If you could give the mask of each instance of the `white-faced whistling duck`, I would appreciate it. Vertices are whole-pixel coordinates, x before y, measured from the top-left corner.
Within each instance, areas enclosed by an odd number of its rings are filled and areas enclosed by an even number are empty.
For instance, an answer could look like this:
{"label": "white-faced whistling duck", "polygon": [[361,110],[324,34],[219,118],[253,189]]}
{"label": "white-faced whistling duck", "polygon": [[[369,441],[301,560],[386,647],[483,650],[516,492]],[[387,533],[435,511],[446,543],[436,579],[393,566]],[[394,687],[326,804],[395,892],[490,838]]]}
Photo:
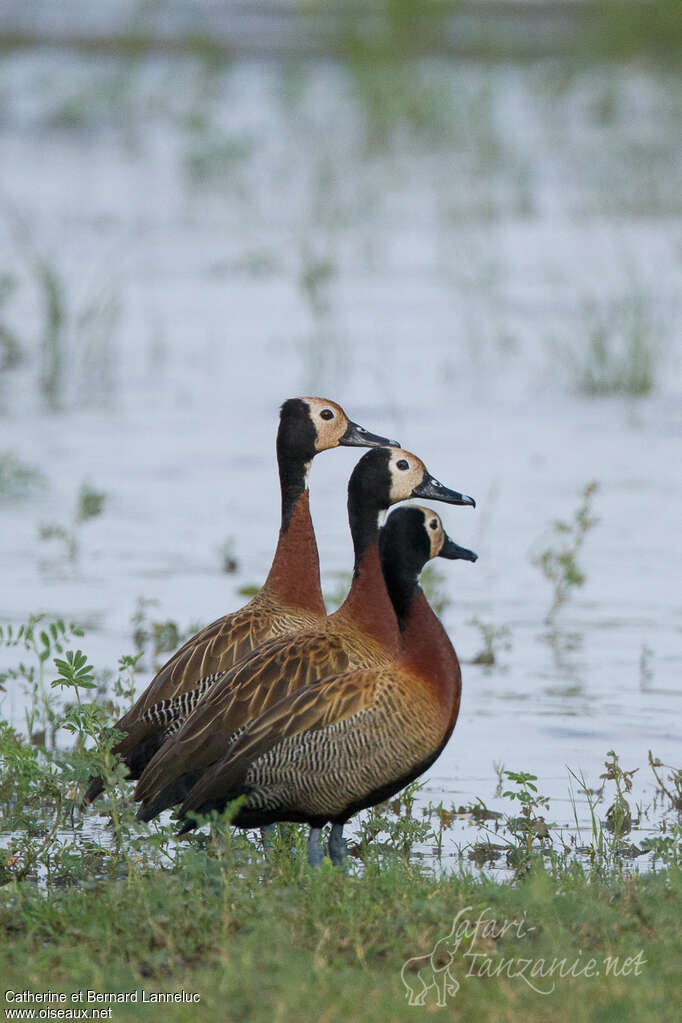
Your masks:
{"label": "white-faced whistling duck", "polygon": [[251,721],[235,737],[223,758],[204,774],[185,800],[180,811],[187,831],[195,826],[189,815],[223,809],[228,802],[242,795],[246,799],[232,823],[244,827],[264,826],[279,821],[307,822],[312,828],[308,846],[309,863],[316,866],[322,859],[319,828],[332,821],[329,849],[333,863],[341,863],[345,856],[342,826],[355,812],[386,800],[432,765],[448,742],[458,716],[462,677],[455,649],[417,582],[419,573],[430,556],[476,561],[476,555],[450,541],[436,513],[421,507],[403,507],[392,514],[381,534],[381,558],[388,591],[400,626],[400,650],[390,664],[348,671],[297,690]]}
{"label": "white-faced whistling duck", "polygon": [[[281,525],[278,543],[270,572],[261,590],[242,609],[223,616],[189,639],[162,668],[135,704],[114,726],[127,735],[113,749],[125,760],[131,777],[136,779],[163,742],[168,728],[183,720],[214,680],[243,656],[268,639],[308,627],[326,616],[320,581],[318,553],[309,507],[308,479],[311,462],[317,453],[340,446],[371,447],[398,443],[369,432],[350,420],[339,404],[319,397],[291,398],[281,406],[276,448],[281,488]],[[86,805],[99,795],[104,786],[100,778],[92,779],[84,800]]]}
{"label": "white-faced whistling duck", "polygon": [[400,636],[396,618],[381,570],[379,550],[380,521],[391,504],[416,496],[461,505],[475,506],[474,499],[447,488],[434,479],[418,457],[401,449],[378,448],[366,453],[354,469],[348,485],[348,513],[355,555],[354,573],[350,591],[343,605],[333,615],[290,637],[268,641],[238,663],[213,685],[177,733],[169,738],[147,766],[137,786],[135,798],[143,803],[137,816],[147,821],[164,809],[183,800],[204,771],[223,756],[233,733],[286,695],[318,679],[354,668],[375,666],[391,660],[399,650]]}

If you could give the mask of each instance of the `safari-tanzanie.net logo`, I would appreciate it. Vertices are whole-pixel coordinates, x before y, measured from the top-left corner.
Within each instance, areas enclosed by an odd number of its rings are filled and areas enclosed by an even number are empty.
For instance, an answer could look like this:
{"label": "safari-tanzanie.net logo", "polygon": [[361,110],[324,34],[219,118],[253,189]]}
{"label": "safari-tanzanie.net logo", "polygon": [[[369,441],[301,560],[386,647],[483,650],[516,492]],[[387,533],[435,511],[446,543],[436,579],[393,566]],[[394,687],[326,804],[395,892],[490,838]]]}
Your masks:
{"label": "safari-tanzanie.net logo", "polygon": [[497,950],[497,943],[506,938],[521,940],[533,934],[535,928],[527,922],[525,911],[521,918],[498,920],[492,915],[491,907],[485,907],[475,916],[473,906],[466,906],[455,915],[449,932],[434,943],[430,950],[407,959],[401,969],[401,978],[410,1006],[424,1006],[435,1003],[439,1007],[446,1006],[448,998],[455,998],[462,983],[472,978],[503,977],[525,983],[539,995],[550,995],[555,991],[558,982],[580,977],[639,975],[646,963],[641,948],[637,954],[623,959],[617,956],[586,957],[581,949],[569,956],[549,958],[509,955]]}

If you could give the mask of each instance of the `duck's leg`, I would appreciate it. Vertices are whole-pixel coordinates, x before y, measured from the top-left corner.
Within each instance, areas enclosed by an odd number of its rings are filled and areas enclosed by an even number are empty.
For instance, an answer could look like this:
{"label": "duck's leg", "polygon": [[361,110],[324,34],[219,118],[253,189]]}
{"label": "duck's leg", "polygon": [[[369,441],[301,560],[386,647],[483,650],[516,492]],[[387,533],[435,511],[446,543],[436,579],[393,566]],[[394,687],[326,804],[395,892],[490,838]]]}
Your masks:
{"label": "duck's leg", "polygon": [[329,853],[332,863],[336,866],[344,867],[348,856],[348,852],[345,840],[343,837],[343,829],[344,825],[341,823],[334,823],[331,828],[328,845],[329,849]]}
{"label": "duck's leg", "polygon": [[321,828],[311,828],[308,839],[307,850],[307,854],[308,862],[311,867],[319,867],[322,863],[323,857],[323,853],[320,841]]}

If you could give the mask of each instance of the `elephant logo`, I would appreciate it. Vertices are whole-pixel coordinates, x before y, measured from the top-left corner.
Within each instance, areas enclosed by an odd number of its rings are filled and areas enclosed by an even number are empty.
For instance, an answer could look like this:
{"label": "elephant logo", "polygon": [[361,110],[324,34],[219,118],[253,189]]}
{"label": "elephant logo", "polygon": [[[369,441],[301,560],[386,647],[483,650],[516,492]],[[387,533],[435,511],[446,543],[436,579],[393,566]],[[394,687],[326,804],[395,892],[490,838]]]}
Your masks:
{"label": "elephant logo", "polygon": [[431,991],[435,992],[437,1007],[446,1007],[448,997],[457,995],[460,985],[453,971],[453,965],[460,946],[464,938],[471,935],[467,922],[463,925],[459,923],[462,914],[470,911],[472,907],[464,907],[455,917],[449,934],[437,940],[430,952],[407,959],[401,968],[401,978],[406,990],[406,996],[411,1006],[424,1006]]}

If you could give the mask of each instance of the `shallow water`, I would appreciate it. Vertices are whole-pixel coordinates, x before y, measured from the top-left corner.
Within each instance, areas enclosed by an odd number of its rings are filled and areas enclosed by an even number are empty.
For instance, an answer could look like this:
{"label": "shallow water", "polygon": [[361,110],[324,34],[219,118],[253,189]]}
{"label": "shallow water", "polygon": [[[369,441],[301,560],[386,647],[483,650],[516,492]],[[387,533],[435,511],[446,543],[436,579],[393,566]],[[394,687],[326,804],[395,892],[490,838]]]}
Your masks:
{"label": "shallow water", "polygon": [[[442,508],[451,537],[479,553],[478,564],[441,563],[441,575],[451,600],[443,618],[463,662],[463,700],[454,738],[426,778],[425,799],[464,805],[479,796],[499,810],[493,762],[535,773],[552,802],[548,820],[571,826],[567,766],[582,770],[594,788],[610,748],[635,775],[635,798],[650,799],[647,751],[679,765],[682,649],[680,514],[682,243],[680,85],[670,76],[637,70],[571,68],[551,61],[525,65],[423,64],[417,85],[428,119],[414,123],[400,105],[400,91],[415,89],[414,78],[394,82],[394,100],[329,63],[294,66],[243,60],[222,71],[186,59],[132,61],[30,53],[4,57],[0,69],[0,268],[17,286],[0,306],[0,321],[16,338],[24,361],[0,372],[0,449],[43,471],[49,487],[21,499],[0,495],[0,622],[18,623],[38,611],[85,625],[84,649],[99,670],[133,649],[130,619],[140,596],[159,601],[149,612],[155,619],[201,624],[244,603],[236,588],[265,578],[279,522],[274,443],[278,403],[291,394],[318,393],[333,397],[367,428],[398,437],[445,483],[476,496],[477,510]],[[651,395],[587,396],[578,389],[574,364],[603,323],[617,335],[623,322],[652,344],[658,374]],[[600,482],[594,509],[599,518],[578,559],[587,581],[557,616],[553,631],[544,622],[552,593],[531,558],[552,540],[552,521],[571,517],[586,482]],[[357,454],[341,450],[315,460],[312,503],[327,591],[352,564],[343,490]],[[47,327],[35,261],[47,261],[60,283],[66,325],[58,333],[61,369],[52,397],[40,388]],[[108,494],[104,513],[79,527],[79,558],[69,565],[57,543],[39,540],[41,523],[68,523],[82,482]],[[510,629],[512,645],[491,669],[469,663],[482,646],[473,618]],[[3,715],[22,726],[24,695],[17,687],[0,696]],[[239,572],[224,576],[217,548],[232,537]],[[466,823],[449,833],[449,850],[473,837]]]}

